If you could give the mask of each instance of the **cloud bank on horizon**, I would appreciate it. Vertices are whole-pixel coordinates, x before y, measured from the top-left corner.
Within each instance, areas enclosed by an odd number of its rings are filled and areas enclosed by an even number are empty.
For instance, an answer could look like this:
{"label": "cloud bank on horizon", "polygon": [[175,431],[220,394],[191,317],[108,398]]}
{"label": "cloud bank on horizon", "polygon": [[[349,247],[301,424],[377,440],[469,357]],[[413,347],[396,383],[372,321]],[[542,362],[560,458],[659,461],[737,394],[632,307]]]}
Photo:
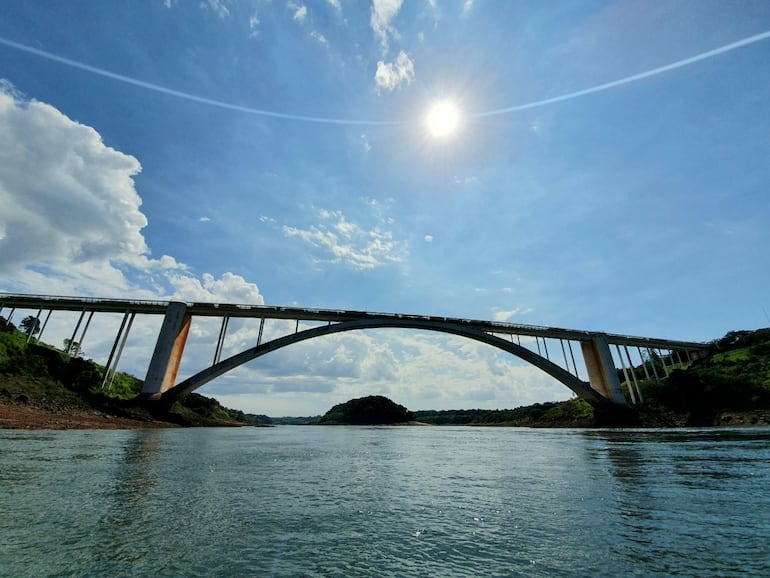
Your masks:
{"label": "cloud bank on horizon", "polygon": [[[687,339],[711,339],[731,329],[766,325],[764,292],[770,273],[761,252],[768,243],[768,121],[762,113],[770,95],[768,37],[770,6],[749,1],[739,9],[716,2],[686,2],[651,10],[632,0],[600,6],[584,3],[557,10],[526,2],[495,10],[473,2],[374,0],[370,5],[334,0],[316,4],[210,0],[193,6],[169,0],[138,6],[108,6],[96,1],[60,8],[68,17],[14,0],[0,31],[0,291],[296,305],[471,317]],[[202,390],[229,405],[269,415],[318,413],[343,400],[371,393],[384,394],[411,408],[504,407],[569,397],[570,392],[537,370],[488,347],[449,337],[388,330],[326,337],[266,356]],[[449,99],[462,110],[516,113],[465,120],[457,137],[435,142],[416,119],[437,99]],[[202,368],[213,353],[218,324],[195,323],[182,373]],[[140,373],[155,327],[144,321],[131,337],[122,369]],[[230,327],[225,351],[235,353],[255,343],[259,327],[245,320]],[[100,322],[85,349],[94,359],[110,349],[116,320]],[[338,119],[343,124],[286,122],[290,119]],[[52,335],[66,335],[67,319],[52,324]],[[293,329],[276,323],[268,329],[274,336]],[[511,107],[511,102],[537,103],[537,110]],[[345,119],[376,120],[364,128]],[[249,111],[268,111],[272,116],[241,115]]]}

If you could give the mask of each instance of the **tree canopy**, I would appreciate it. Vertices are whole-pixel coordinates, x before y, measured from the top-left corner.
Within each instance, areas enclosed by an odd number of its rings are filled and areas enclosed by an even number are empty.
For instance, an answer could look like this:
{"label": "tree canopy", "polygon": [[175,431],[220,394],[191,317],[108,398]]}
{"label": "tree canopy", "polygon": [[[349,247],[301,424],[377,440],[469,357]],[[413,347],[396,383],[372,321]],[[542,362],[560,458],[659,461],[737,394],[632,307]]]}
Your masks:
{"label": "tree canopy", "polygon": [[36,335],[40,330],[40,322],[38,318],[33,316],[26,316],[22,321],[20,325],[26,335]]}
{"label": "tree canopy", "polygon": [[335,405],[320,419],[319,423],[324,424],[369,425],[381,425],[407,422],[413,420],[413,414],[404,407],[383,396],[367,396],[350,400],[344,403]]}

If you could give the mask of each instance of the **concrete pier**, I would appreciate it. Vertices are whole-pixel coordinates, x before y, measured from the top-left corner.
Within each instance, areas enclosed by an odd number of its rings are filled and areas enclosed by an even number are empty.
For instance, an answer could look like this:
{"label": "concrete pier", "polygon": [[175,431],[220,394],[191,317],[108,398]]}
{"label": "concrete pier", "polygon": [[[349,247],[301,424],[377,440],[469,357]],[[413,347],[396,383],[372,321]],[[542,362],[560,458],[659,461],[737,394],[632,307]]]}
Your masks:
{"label": "concrete pier", "polygon": [[581,341],[581,347],[591,387],[606,399],[615,404],[622,405],[626,403],[609,346],[606,334],[594,334],[589,341]]}
{"label": "concrete pier", "polygon": [[144,382],[141,397],[150,400],[159,400],[165,392],[174,386],[184,350],[192,319],[185,304],[180,302],[169,302],[152,358]]}

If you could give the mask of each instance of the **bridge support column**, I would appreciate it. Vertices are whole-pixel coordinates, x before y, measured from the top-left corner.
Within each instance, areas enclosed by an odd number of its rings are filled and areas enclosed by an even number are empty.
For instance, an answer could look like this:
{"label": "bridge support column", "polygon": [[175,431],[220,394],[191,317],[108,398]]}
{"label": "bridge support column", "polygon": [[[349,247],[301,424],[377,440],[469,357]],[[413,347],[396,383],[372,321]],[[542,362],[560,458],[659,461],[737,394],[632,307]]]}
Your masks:
{"label": "bridge support column", "polygon": [[142,399],[155,400],[160,399],[163,393],[172,387],[175,383],[192,318],[185,304],[180,302],[169,302],[152,358],[146,376],[141,394]]}
{"label": "bridge support column", "polygon": [[606,335],[602,334],[595,334],[590,341],[581,341],[581,347],[587,370],[591,387],[610,402],[621,405],[626,405],[626,401],[622,391]]}

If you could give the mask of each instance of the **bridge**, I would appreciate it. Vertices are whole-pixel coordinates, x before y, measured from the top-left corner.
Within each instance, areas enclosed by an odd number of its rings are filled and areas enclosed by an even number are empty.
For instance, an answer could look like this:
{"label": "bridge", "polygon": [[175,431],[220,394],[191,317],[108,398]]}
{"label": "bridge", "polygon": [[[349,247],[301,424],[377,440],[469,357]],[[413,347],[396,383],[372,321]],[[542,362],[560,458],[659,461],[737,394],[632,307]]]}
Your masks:
{"label": "bridge", "polygon": [[[169,301],[155,301],[12,294],[0,293],[0,314],[9,321],[20,312],[34,315],[40,331],[35,337],[40,342],[53,311],[80,312],[66,349],[76,345],[82,346],[94,314],[121,313],[123,317],[106,364],[103,387],[109,387],[136,315],[163,316],[152,357],[148,365],[141,395],[146,400],[169,401],[182,397],[235,368],[278,349],[321,336],[364,329],[395,328],[433,331],[455,335],[490,345],[520,358],[544,371],[594,406],[625,406],[643,402],[639,382],[643,375],[645,379],[660,379],[660,373],[668,374],[671,369],[687,364],[707,354],[709,346],[705,343],[623,335],[549,327],[457,318],[376,312],[256,305]],[[216,318],[222,321],[210,366],[179,382],[177,377],[193,318]],[[258,338],[252,347],[222,360],[222,354],[229,321],[235,318],[260,319]],[[265,323],[271,320],[294,321],[294,331],[277,338],[263,341]],[[575,360],[582,360],[583,372]],[[27,341],[34,338],[31,331]]]}

